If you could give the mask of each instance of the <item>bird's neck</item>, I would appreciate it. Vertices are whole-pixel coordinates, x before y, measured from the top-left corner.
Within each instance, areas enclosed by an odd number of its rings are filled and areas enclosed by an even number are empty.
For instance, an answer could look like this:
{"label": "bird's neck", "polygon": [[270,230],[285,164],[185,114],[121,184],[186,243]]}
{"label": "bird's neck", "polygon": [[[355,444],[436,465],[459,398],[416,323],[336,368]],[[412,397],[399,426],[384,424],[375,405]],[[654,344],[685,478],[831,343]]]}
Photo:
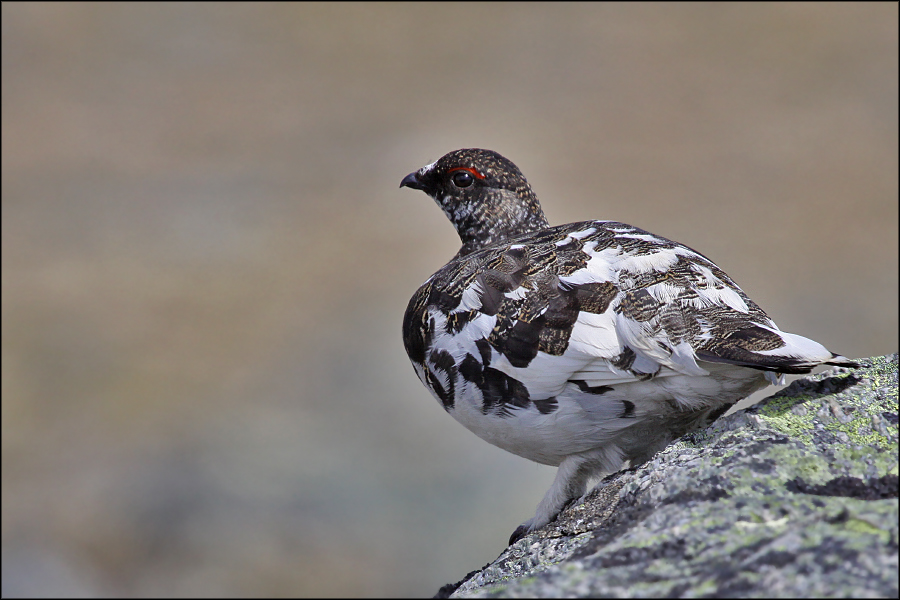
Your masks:
{"label": "bird's neck", "polygon": [[528,188],[515,193],[510,191],[496,202],[483,204],[461,213],[449,215],[462,241],[462,245],[456,257],[461,257],[491,245],[501,243],[508,239],[524,234],[537,232],[550,226],[534,193]]}

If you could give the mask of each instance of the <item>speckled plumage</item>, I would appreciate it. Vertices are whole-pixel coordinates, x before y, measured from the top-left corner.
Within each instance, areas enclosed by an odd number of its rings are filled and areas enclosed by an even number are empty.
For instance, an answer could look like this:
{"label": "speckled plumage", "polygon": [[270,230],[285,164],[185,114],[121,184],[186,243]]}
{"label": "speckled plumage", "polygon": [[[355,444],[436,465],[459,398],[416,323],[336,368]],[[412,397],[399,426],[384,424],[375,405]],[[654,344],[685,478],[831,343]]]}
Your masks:
{"label": "speckled plumage", "polygon": [[417,375],[451,415],[484,440],[531,460],[559,467],[556,479],[534,515],[514,532],[511,542],[551,521],[567,503],[582,495],[590,478],[618,470],[626,462],[641,463],[674,439],[717,418],[736,401],[790,373],[806,373],[820,364],[854,364],[811,340],[781,330],[715,263],[686,246],[619,222],[587,221],[550,227],[529,184],[514,163],[490,150],[464,149],[450,153],[403,179],[401,185],[423,190],[433,198],[455,226],[463,244],[457,255],[419,288],[410,301],[403,322],[404,344]]}

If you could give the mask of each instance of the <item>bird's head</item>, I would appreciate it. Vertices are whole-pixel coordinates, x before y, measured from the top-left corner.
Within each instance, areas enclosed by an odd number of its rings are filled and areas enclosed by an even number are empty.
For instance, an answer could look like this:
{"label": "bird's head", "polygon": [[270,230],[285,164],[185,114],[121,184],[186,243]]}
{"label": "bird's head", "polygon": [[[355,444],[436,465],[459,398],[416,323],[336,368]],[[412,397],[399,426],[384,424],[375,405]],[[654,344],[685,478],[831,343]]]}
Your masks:
{"label": "bird's head", "polygon": [[461,149],[449,153],[403,178],[400,186],[421,190],[433,198],[454,225],[463,243],[462,255],[521,233],[536,231],[549,226],[537,198],[524,176],[515,164],[494,151],[482,149]]}

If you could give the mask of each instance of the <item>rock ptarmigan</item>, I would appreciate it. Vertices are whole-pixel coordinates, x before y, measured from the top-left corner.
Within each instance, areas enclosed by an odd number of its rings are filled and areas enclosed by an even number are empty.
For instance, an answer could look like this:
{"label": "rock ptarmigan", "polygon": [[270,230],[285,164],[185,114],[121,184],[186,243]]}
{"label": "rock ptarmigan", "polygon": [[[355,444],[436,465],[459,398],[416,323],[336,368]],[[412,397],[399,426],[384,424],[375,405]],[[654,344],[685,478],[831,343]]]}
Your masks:
{"label": "rock ptarmigan", "polygon": [[644,461],[681,435],[709,424],[739,400],[772,383],[783,383],[783,374],[809,373],[817,365],[858,366],[810,339],[783,331],[712,261],[691,248],[624,223],[609,221],[585,221],[550,227],[526,178],[511,161],[491,150],[461,148],[406,176],[400,184],[431,195],[453,224],[463,243],[458,253],[419,288],[410,301],[403,320],[403,343],[417,375],[448,413],[483,440],[530,460],[559,467],[554,481],[531,518],[515,530],[509,544],[552,521],[566,505],[584,494],[589,480]]}

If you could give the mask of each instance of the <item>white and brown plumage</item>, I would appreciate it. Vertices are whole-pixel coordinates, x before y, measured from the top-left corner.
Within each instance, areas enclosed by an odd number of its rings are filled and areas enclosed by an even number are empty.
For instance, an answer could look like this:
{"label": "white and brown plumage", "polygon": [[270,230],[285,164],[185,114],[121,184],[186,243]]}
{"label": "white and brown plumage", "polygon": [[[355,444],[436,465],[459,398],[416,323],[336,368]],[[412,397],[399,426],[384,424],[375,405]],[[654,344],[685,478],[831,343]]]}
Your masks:
{"label": "white and brown plumage", "polygon": [[626,224],[609,221],[586,221],[550,227],[526,178],[512,162],[491,150],[463,149],[448,154],[402,179],[401,185],[421,190],[433,198],[455,226],[463,244],[459,252],[415,292],[404,315],[403,342],[417,375],[450,414],[483,440],[533,461],[559,467],[556,477],[533,517],[515,530],[510,543],[553,520],[566,504],[582,495],[590,478],[645,461],[677,437],[711,422],[737,401],[790,373],[807,373],[820,364],[855,366],[851,361],[802,336],[782,331],[715,263],[690,248]]}

